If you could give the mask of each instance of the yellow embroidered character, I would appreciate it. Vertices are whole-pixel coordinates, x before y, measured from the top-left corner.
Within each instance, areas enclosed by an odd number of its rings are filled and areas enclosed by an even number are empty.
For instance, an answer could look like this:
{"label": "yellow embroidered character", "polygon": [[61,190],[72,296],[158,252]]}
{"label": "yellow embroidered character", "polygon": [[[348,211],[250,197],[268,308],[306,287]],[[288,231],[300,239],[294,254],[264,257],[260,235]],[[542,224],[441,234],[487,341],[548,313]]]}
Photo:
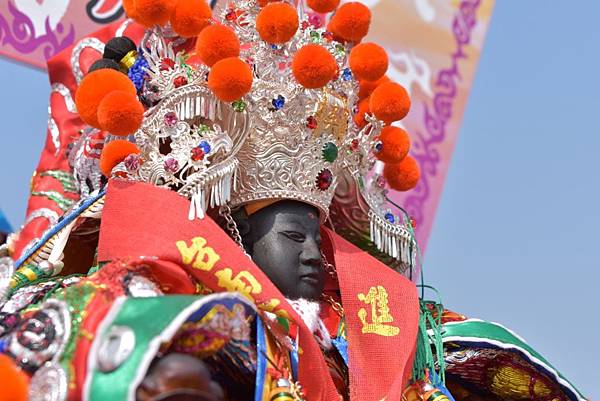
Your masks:
{"label": "yellow embroidered character", "polygon": [[185,241],[177,241],[176,245],[181,255],[184,264],[192,265],[193,268],[209,272],[220,259],[220,256],[216,253],[212,247],[208,246],[205,238],[201,237],[196,237],[192,239],[192,246],[188,246]]}
{"label": "yellow embroidered character", "polygon": [[248,271],[241,271],[233,278],[233,272],[230,268],[226,268],[215,273],[215,274],[219,281],[218,282],[219,287],[226,289],[228,291],[239,292],[251,300],[254,301],[252,294],[260,294],[262,291],[262,287],[256,278]]}
{"label": "yellow embroidered character", "polygon": [[367,295],[360,293],[358,295],[358,299],[366,304],[371,306],[371,322],[367,322],[368,311],[364,308],[359,309],[358,316],[362,324],[362,333],[365,334],[370,333],[385,336],[395,336],[399,334],[400,330],[397,326],[384,324],[394,322],[388,305],[388,295],[386,289],[382,286],[378,286],[376,287],[371,287]]}

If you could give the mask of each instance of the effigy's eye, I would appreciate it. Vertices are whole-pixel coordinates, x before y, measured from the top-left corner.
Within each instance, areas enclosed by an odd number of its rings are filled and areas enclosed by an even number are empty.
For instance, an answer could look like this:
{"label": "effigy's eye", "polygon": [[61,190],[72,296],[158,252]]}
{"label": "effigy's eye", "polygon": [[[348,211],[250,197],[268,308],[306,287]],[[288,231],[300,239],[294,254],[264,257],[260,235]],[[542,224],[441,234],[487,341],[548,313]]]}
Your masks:
{"label": "effigy's eye", "polygon": [[281,233],[288,238],[296,242],[303,242],[306,240],[306,236],[303,234],[299,232],[295,231],[285,231]]}

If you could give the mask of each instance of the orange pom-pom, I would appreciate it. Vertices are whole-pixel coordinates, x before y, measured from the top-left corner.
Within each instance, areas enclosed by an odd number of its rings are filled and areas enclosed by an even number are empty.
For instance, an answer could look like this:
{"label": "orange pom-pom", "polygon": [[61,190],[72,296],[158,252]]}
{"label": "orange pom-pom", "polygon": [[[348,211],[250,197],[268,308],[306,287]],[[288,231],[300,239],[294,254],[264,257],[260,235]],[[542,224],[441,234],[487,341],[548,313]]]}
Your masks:
{"label": "orange pom-pom", "polygon": [[238,57],[240,52],[240,45],[239,40],[233,30],[223,25],[211,25],[202,30],[197,39],[196,44],[196,51],[198,55],[205,64],[209,66],[213,66],[217,62],[223,59],[233,57]]}
{"label": "orange pom-pom", "polygon": [[171,26],[176,33],[183,37],[191,37],[196,36],[206,27],[210,24],[210,20],[212,16],[212,12],[210,7],[205,0],[178,0],[170,17]]}
{"label": "orange pom-pom", "polygon": [[388,67],[388,56],[384,49],[379,45],[372,43],[363,43],[354,47],[350,53],[349,62],[352,73],[360,80],[376,81],[383,77]]}
{"label": "orange pom-pom", "polygon": [[100,69],[92,72],[85,76],[81,82],[75,94],[75,102],[79,113],[82,119],[88,124],[93,127],[101,129],[101,127],[97,117],[98,107],[103,98],[109,93],[115,90],[123,91],[136,96],[136,88],[126,75],[118,71],[111,69]]}
{"label": "orange pom-pom", "polygon": [[329,25],[331,32],[345,40],[353,42],[359,42],[363,37],[367,35],[369,29],[371,18],[371,13],[368,7],[361,3],[357,2],[349,2],[340,6],[331,20],[331,24]]}
{"label": "orange pom-pom", "polygon": [[410,139],[408,134],[404,129],[393,126],[385,126],[381,132],[379,138],[382,144],[381,149],[376,155],[378,159],[386,163],[400,163],[407,155],[410,148]]}
{"label": "orange pom-pom", "polygon": [[331,18],[329,22],[328,22],[326,30],[332,33],[333,39],[334,40],[337,42],[341,43],[345,43],[347,41],[336,34],[336,30],[334,22],[336,22],[332,19]]}
{"label": "orange pom-pom", "polygon": [[359,99],[363,99],[370,96],[374,89],[378,86],[383,83],[390,82],[390,79],[385,75],[376,81],[366,81],[364,80],[359,82],[359,90],[358,95]]}
{"label": "orange pom-pom", "polygon": [[18,368],[15,362],[11,358],[4,354],[0,354],[0,386],[2,389],[0,392],[0,401],[28,401],[28,378],[26,374]]}
{"label": "orange pom-pom", "polygon": [[114,135],[125,136],[132,134],[141,126],[144,113],[144,107],[138,100],[136,96],[124,91],[113,91],[105,96],[98,106],[98,120],[102,129],[109,132]]}
{"label": "orange pom-pom", "polygon": [[125,159],[129,154],[139,154],[140,152],[139,148],[133,143],[126,140],[114,140],[104,145],[99,162],[99,166],[100,170],[105,177],[110,177],[114,167]]}
{"label": "orange pom-pom", "polygon": [[150,27],[154,25],[163,25],[167,23],[174,9],[176,0],[133,0],[134,7],[131,12],[132,16],[138,23],[147,27]]}
{"label": "orange pom-pom", "polygon": [[136,19],[136,0],[122,0],[122,5],[126,15],[130,18],[135,19]]}
{"label": "orange pom-pom", "polygon": [[340,0],[308,0],[307,3],[310,8],[319,13],[328,13],[334,11],[340,3]]}
{"label": "orange pom-pom", "polygon": [[237,57],[231,57],[219,61],[213,65],[208,77],[208,85],[211,90],[221,101],[230,102],[237,100],[249,92],[252,86],[253,77],[253,73],[250,66]]}
{"label": "orange pom-pom", "polygon": [[256,20],[256,28],[260,36],[265,42],[278,44],[288,42],[294,35],[298,28],[298,15],[296,9],[287,3],[280,2],[266,5],[258,14]]}
{"label": "orange pom-pom", "polygon": [[370,112],[369,98],[366,99],[363,99],[358,102],[357,111],[353,118],[353,119],[355,123],[359,128],[363,128],[367,123],[366,119],[365,118],[365,114],[371,113]]}
{"label": "orange pom-pom", "polygon": [[297,81],[306,88],[313,89],[321,88],[334,78],[338,71],[338,66],[336,61],[329,51],[320,45],[312,44],[308,44],[301,48],[294,57],[292,64],[292,71]]}
{"label": "orange pom-pom", "polygon": [[410,108],[411,102],[408,94],[404,87],[396,83],[388,82],[380,85],[373,91],[370,97],[370,107],[376,118],[383,121],[388,124],[392,122],[400,120],[406,116]]}
{"label": "orange pom-pom", "polygon": [[413,189],[417,184],[420,178],[420,169],[415,159],[410,156],[406,156],[400,163],[386,164],[384,166],[384,177],[391,188],[398,191],[407,191]]}

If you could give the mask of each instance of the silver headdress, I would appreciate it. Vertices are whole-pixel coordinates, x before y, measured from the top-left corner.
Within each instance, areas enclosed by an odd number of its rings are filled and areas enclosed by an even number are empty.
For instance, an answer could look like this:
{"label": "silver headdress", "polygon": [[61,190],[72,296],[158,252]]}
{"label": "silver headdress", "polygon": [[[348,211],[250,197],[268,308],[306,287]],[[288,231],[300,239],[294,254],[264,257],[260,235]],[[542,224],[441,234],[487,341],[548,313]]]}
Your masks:
{"label": "silver headdress", "polygon": [[[139,96],[148,106],[141,127],[132,136],[141,153],[129,155],[112,170],[113,176],[143,181],[170,188],[191,200],[190,218],[203,218],[207,209],[226,205],[233,208],[257,202],[281,199],[295,199],[314,205],[321,211],[321,217],[350,240],[374,253],[383,252],[393,258],[385,261],[403,270],[415,264],[416,248],[409,219],[403,214],[393,214],[386,202],[386,187],[376,155],[381,146],[378,137],[385,124],[369,114],[365,115],[366,124],[359,127],[354,121],[358,100],[358,85],[349,63],[351,44],[337,42],[328,30],[312,26],[301,3],[297,8],[300,27],[290,40],[282,44],[271,44],[262,40],[256,28],[256,18],[261,9],[255,0],[241,0],[222,12],[220,22],[233,30],[241,43],[240,58],[253,68],[252,90],[234,102],[222,102],[208,86],[209,66],[188,59],[186,39],[178,37],[169,26],[149,28],[140,46],[140,57],[146,64],[143,68],[145,79],[139,86]],[[337,64],[337,76],[320,89],[307,89],[296,80],[291,65],[295,55],[303,46],[317,43],[331,54]]]}

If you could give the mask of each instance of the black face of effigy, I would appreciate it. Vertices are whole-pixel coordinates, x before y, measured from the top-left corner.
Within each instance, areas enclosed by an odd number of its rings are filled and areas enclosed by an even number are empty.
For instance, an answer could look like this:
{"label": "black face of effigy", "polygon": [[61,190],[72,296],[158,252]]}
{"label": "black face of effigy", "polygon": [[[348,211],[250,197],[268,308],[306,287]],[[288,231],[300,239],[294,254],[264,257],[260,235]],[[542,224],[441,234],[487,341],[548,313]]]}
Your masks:
{"label": "black face of effigy", "polygon": [[304,298],[310,300],[318,300],[323,291],[325,279],[321,253],[321,246],[320,223],[317,209],[307,204],[297,201],[286,200],[278,202],[262,209],[241,222],[238,222],[247,252],[251,255],[253,260],[287,298],[293,299]]}

